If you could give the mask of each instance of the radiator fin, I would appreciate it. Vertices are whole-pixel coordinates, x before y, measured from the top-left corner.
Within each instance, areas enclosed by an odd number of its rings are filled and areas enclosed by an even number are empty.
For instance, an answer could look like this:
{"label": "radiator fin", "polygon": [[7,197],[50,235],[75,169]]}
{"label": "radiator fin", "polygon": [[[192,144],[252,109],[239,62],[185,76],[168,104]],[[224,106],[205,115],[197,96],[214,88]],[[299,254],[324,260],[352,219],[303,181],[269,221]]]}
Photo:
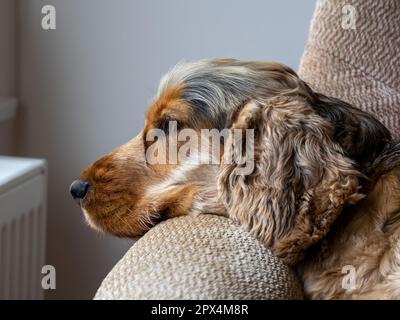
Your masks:
{"label": "radiator fin", "polygon": [[45,179],[44,175],[39,175],[31,179],[0,195],[0,299],[43,299],[43,290],[41,286],[42,275],[41,270],[45,262],[45,252],[46,246],[45,241],[46,217],[45,194]]}

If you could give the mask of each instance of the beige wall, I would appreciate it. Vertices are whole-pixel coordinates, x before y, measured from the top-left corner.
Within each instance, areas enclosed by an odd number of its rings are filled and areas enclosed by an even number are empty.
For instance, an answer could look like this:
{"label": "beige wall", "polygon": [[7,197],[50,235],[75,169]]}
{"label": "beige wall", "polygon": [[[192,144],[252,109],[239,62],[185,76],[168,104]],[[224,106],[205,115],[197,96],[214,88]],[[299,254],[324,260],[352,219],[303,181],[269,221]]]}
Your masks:
{"label": "beige wall", "polygon": [[16,62],[17,64],[16,45],[17,41],[16,34],[16,29],[17,25],[16,20],[16,7],[17,1],[13,0],[0,0],[0,71],[0,95],[16,95]]}
{"label": "beige wall", "polygon": [[[49,167],[48,245],[47,263],[54,265],[57,271],[57,289],[48,293],[50,298],[91,298],[103,278],[132,242],[108,236],[100,236],[84,224],[81,212],[68,193],[69,184],[89,163],[137,134],[143,125],[144,113],[155,92],[160,76],[181,59],[189,60],[208,57],[234,57],[242,59],[278,60],[297,68],[303,49],[315,0],[300,1],[286,0],[279,1],[183,0],[19,0],[19,45],[20,49],[19,78],[20,120],[18,124],[20,155],[47,158]],[[53,31],[41,30],[41,7],[46,4],[54,4],[57,11],[57,29]]]}
{"label": "beige wall", "polygon": [[[15,96],[17,92],[17,83],[16,79],[17,73],[17,52],[16,48],[17,42],[17,25],[16,21],[17,13],[17,1],[13,0],[0,0],[0,96]],[[15,154],[15,127],[13,121],[9,121],[5,123],[0,123],[0,154],[3,155]]]}
{"label": "beige wall", "polygon": [[4,123],[0,122],[0,155],[5,155],[10,156],[15,155],[16,151],[16,134],[15,125],[14,121],[11,121],[11,120]]}

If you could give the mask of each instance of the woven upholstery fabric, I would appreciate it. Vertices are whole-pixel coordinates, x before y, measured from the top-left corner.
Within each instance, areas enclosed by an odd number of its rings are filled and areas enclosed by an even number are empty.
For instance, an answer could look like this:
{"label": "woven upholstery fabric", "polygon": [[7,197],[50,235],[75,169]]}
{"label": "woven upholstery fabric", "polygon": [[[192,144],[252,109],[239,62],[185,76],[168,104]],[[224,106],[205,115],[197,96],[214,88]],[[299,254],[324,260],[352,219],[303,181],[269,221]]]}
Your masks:
{"label": "woven upholstery fabric", "polygon": [[165,221],[153,228],[135,244],[117,264],[104,280],[94,299],[302,299],[301,287],[293,271],[285,265],[268,250],[241,228],[227,218],[210,215],[199,215],[176,218]]}
{"label": "woven upholstery fabric", "polygon": [[[299,74],[315,91],[344,100],[364,110],[373,114],[390,129],[394,137],[400,138],[400,0],[325,0],[318,2],[311,25],[309,38],[300,67]],[[351,5],[355,13],[355,29],[346,29],[349,16],[346,5]]]}

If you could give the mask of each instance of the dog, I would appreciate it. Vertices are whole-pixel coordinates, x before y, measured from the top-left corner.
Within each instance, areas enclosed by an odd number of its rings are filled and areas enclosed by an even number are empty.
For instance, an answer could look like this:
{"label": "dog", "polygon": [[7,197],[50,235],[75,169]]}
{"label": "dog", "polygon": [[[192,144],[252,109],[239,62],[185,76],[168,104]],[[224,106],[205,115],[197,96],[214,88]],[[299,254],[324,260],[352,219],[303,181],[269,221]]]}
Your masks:
{"label": "dog", "polygon": [[[184,215],[208,213],[227,216],[240,224],[285,262],[290,265],[298,266],[304,283],[306,294],[311,298],[341,298],[340,294],[332,294],[319,288],[332,281],[331,287],[336,287],[338,279],[332,280],[330,275],[319,278],[333,263],[318,256],[320,243],[329,239],[340,217],[361,216],[366,201],[379,201],[386,175],[391,175],[385,166],[397,172],[393,164],[397,153],[388,147],[393,144],[389,131],[374,117],[340,100],[314,92],[292,69],[281,64],[270,62],[247,62],[230,59],[220,59],[178,64],[162,78],[155,101],[147,112],[144,128],[135,138],[92,164],[71,184],[71,194],[81,207],[88,223],[95,229],[122,237],[139,237],[162,220]],[[184,159],[162,163],[149,163],[147,155],[150,149],[160,153],[172,149],[170,137],[189,128],[200,135],[203,129],[227,130],[228,134],[216,149],[196,152]],[[237,141],[235,130],[253,130],[254,155],[250,155],[237,148],[243,141]],[[205,164],[197,159],[210,154],[213,159],[239,158],[239,162],[220,161],[216,164]],[[237,174],[245,160],[254,161],[254,170],[247,175]],[[154,130],[161,130],[166,136],[155,139],[148,138]],[[390,230],[396,227],[396,219],[390,216]],[[341,256],[339,251],[328,256],[336,262],[333,255]],[[331,250],[337,246],[332,239]],[[380,210],[370,213],[380,215]],[[178,147],[185,144],[180,140]]]}

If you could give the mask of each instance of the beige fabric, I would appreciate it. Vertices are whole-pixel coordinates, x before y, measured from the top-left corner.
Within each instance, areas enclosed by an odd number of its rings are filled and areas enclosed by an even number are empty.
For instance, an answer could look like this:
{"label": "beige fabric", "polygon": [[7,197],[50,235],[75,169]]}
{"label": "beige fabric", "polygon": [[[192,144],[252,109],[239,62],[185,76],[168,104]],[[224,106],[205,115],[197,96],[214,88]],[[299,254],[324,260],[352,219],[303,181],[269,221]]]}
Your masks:
{"label": "beige fabric", "polygon": [[[396,137],[400,137],[400,0],[327,0],[318,2],[311,27],[308,42],[298,74],[315,90],[328,95],[340,98],[356,106],[377,116],[392,132]],[[349,19],[348,9],[355,11],[355,29],[347,29],[342,27],[351,26]],[[353,5],[350,8],[344,5]]]}
{"label": "beige fabric", "polygon": [[196,217],[190,216],[172,219],[163,222],[152,229],[134,245],[118,263],[104,280],[94,299],[302,299],[302,292],[299,283],[293,271],[276,258],[257,241],[251,238],[247,232],[226,218],[210,215],[201,215]]}

